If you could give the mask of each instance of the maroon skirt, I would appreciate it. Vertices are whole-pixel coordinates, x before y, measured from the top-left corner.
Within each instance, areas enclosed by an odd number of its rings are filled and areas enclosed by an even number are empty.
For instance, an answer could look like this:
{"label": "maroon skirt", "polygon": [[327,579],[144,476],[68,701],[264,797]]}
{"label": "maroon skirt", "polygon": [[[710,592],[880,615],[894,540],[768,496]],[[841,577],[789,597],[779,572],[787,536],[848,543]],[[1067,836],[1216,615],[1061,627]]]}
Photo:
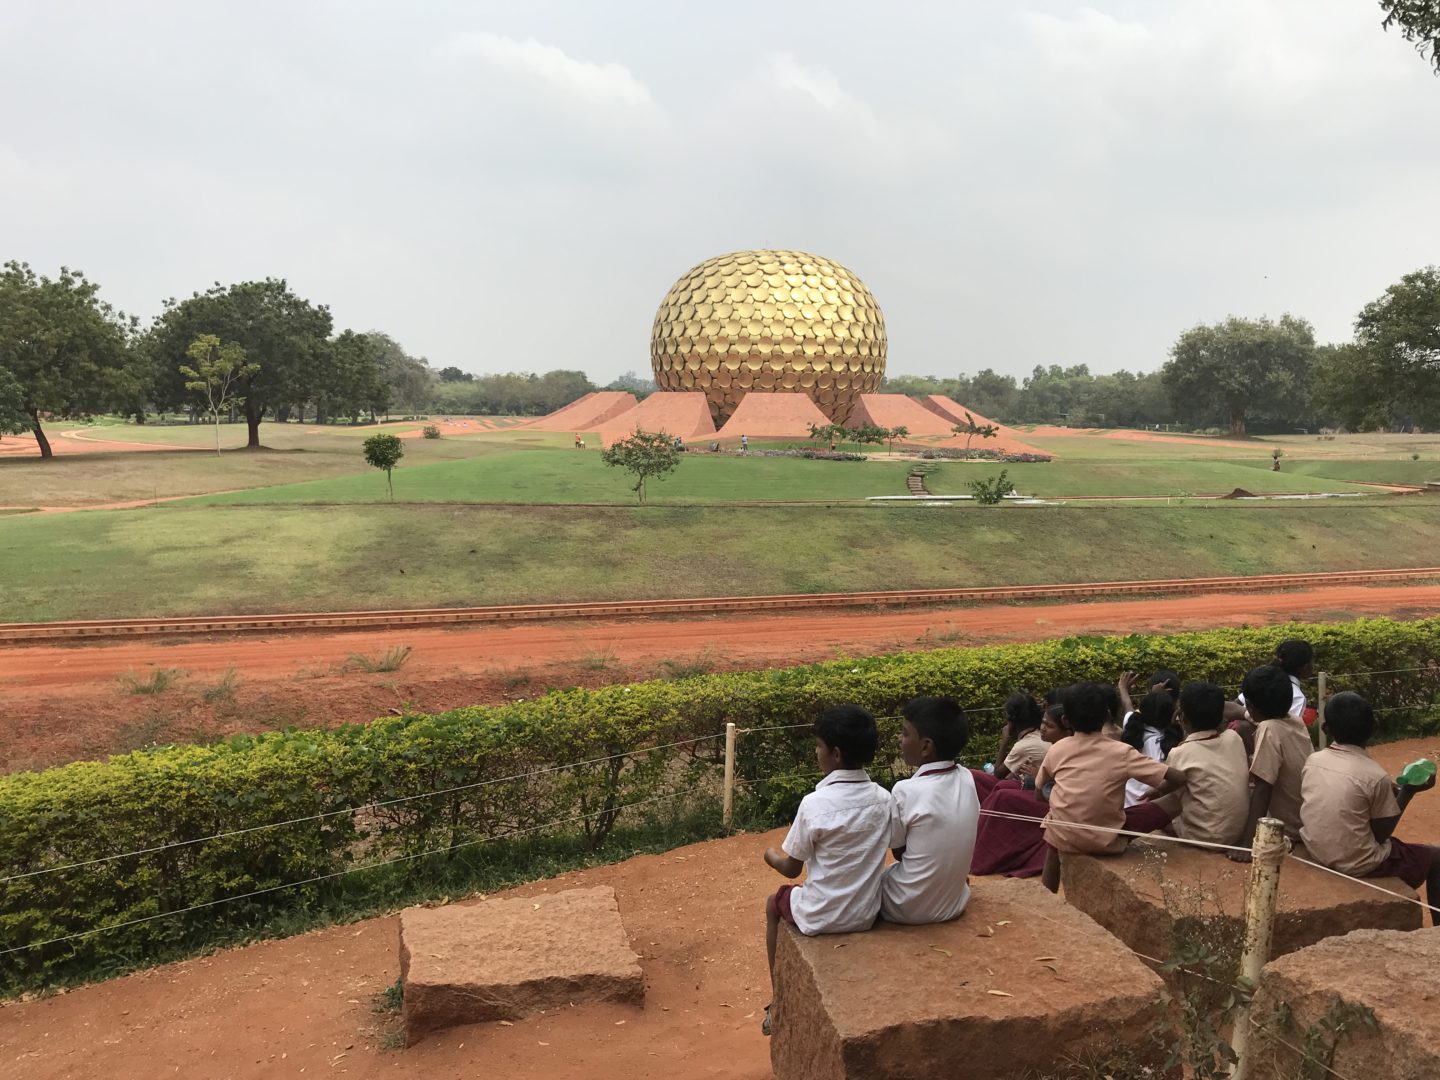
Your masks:
{"label": "maroon skirt", "polygon": [[[1048,804],[1037,799],[1034,790],[1024,790],[1017,784],[986,777],[992,781],[989,792],[982,800],[971,871],[978,875],[1002,875],[1016,877],[1038,876],[1044,868],[1046,848],[1041,821],[1048,811]],[[1021,816],[1026,820],[986,815],[986,811]]]}
{"label": "maroon skirt", "polygon": [[[1397,878],[1413,889],[1418,889],[1426,884],[1436,856],[1436,849],[1426,845],[1408,844],[1392,837],[1390,854],[1380,865],[1364,876],[1368,878]],[[1426,897],[1431,904],[1435,903],[1435,897]]]}

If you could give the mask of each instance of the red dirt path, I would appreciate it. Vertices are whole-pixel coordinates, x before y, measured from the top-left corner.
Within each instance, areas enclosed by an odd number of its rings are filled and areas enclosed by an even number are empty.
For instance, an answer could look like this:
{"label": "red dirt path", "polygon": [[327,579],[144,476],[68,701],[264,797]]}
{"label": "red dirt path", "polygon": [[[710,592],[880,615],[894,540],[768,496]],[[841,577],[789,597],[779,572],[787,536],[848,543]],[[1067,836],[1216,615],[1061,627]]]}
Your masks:
{"label": "red dirt path", "polygon": [[[535,696],[549,687],[594,686],[667,675],[666,664],[701,664],[716,670],[742,670],[918,648],[1012,640],[1036,640],[1075,633],[1159,632],[1241,624],[1261,625],[1293,620],[1338,620],[1365,614],[1417,617],[1440,613],[1440,585],[1391,587],[1352,586],[1271,594],[1235,594],[1045,605],[865,610],[673,619],[527,623],[493,627],[317,633],[65,646],[16,646],[0,649],[0,685],[6,722],[0,729],[0,771],[39,767],[136,748],[152,742],[187,741],[298,724],[313,726],[365,720],[406,705],[428,711]],[[398,672],[369,675],[336,671],[353,654],[373,656],[395,645],[411,645],[411,659]],[[118,680],[129,672],[144,677],[155,668],[178,668],[188,674],[174,688],[154,697],[126,692]],[[201,694],[232,666],[240,678],[233,699],[206,702]]]}
{"label": "red dirt path", "polygon": [[[768,999],[763,954],[762,899],[780,880],[760,862],[764,845],[782,840],[783,829],[760,835],[742,835],[532,883],[502,895],[525,896],[555,889],[611,884],[616,890],[622,919],[647,977],[644,1009],[590,1003],[511,1024],[469,1025],[431,1035],[409,1050],[382,1049],[383,1036],[399,1028],[398,1016],[372,1012],[376,994],[398,977],[398,920],[393,916],[233,950],[137,974],[48,999],[0,1005],[0,1074],[39,1080],[109,1077],[125,1080],[165,1076],[249,1079],[308,1076],[409,1077],[497,1076],[512,1080],[711,1080],[760,1080],[771,1075],[766,1041],[759,1031],[760,1010]],[[1440,795],[1418,797],[1401,824],[1401,837],[1420,842],[1440,840]],[[1376,747],[1375,756],[1392,773],[1415,756],[1437,754],[1433,739]],[[1034,991],[1017,967],[996,972],[996,987],[1018,993]]]}

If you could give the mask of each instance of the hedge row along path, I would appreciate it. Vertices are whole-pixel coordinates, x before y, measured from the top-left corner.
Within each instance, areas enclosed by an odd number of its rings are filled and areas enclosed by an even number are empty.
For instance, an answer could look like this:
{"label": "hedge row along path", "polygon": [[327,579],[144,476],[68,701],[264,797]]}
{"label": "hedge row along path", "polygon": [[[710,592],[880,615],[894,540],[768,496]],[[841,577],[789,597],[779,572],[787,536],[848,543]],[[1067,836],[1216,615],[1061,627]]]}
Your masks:
{"label": "hedge row along path", "polygon": [[[771,1075],[768,1041],[759,1032],[760,1011],[768,998],[763,951],[763,899],[779,879],[759,858],[765,844],[783,841],[785,829],[745,834],[530,883],[498,896],[532,896],[555,889],[614,886],[623,922],[647,978],[644,1011],[611,1004],[588,1004],[504,1025],[467,1025],[429,1036],[410,1050],[384,1049],[386,1035],[398,1028],[398,1015],[373,1013],[377,993],[396,979],[399,970],[397,918],[390,916],[220,952],[38,1000],[0,1003],[0,1062],[26,1080],[63,1080],[74,1077],[229,1077],[242,1080],[282,1077],[415,1078],[487,1075],[519,1080],[764,1080]],[[1440,842],[1440,794],[1418,797],[1405,813],[1398,835],[1414,842]],[[1390,772],[1435,748],[1433,738],[1378,746],[1373,754]],[[1035,991],[1018,970],[997,972],[1003,987],[1018,994]]]}
{"label": "hedge row along path", "polygon": [[771,611],[1030,601],[1048,601],[1132,595],[1236,593],[1347,585],[1376,585],[1440,579],[1440,567],[1205,578],[1156,579],[1090,583],[669,599],[665,600],[603,601],[374,611],[62,621],[0,624],[0,643],[183,634],[265,632],[316,629],[365,629],[628,617],[655,617],[695,614],[749,614]]}
{"label": "hedge row along path", "polygon": [[[44,767],[128,750],[153,742],[188,742],[299,724],[309,726],[364,722],[406,704],[431,713],[473,704],[497,704],[541,693],[547,686],[597,686],[638,681],[669,673],[666,664],[699,664],[716,671],[781,667],[827,659],[960,644],[1039,640],[1076,633],[1170,632],[1239,625],[1267,625],[1292,620],[1330,621],[1380,614],[1403,618],[1440,614],[1440,584],[1402,587],[1347,586],[1267,594],[1220,593],[1186,597],[1044,605],[800,612],[641,620],[595,620],[345,632],[203,637],[198,640],[140,639],[101,644],[37,644],[6,649],[0,667],[7,722],[0,734],[0,772]],[[399,671],[369,675],[340,670],[352,654],[376,655],[396,645],[412,646],[409,661]],[[176,667],[187,675],[158,697],[126,693],[118,679]],[[232,667],[239,677],[233,698],[208,702],[202,692]]]}

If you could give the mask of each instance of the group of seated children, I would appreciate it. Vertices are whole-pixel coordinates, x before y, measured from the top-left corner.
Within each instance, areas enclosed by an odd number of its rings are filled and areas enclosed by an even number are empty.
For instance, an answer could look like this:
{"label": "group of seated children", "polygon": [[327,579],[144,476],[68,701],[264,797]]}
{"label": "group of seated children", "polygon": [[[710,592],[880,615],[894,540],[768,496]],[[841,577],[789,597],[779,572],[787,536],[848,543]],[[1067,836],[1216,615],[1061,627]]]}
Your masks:
{"label": "group of seated children", "polygon": [[[1027,694],[1013,694],[1005,704],[1006,724],[993,773],[961,767],[955,760],[968,741],[969,723],[953,698],[919,697],[904,705],[899,755],[916,771],[888,792],[864,772],[879,750],[876,722],[866,709],[846,704],[826,710],[814,726],[815,753],[823,778],[803,800],[781,849],[766,849],[765,861],[788,878],[809,869],[804,886],[784,885],[767,901],[767,952],[773,976],[776,941],[782,919],[807,935],[867,930],[877,919],[910,924],[949,921],[962,913],[969,898],[968,873],[1040,877],[1051,891],[1058,890],[1061,853],[1120,854],[1136,834],[1158,832],[1227,849],[1230,858],[1245,862],[1259,819],[1272,815],[1324,865],[1356,877],[1395,877],[1426,893],[1434,921],[1440,920],[1440,847],[1405,843],[1391,836],[1410,798],[1435,785],[1398,786],[1365,749],[1376,728],[1372,708],[1358,693],[1337,693],[1327,704],[1324,726],[1331,745],[1315,752],[1306,725],[1306,701],[1298,682],[1314,659],[1306,642],[1284,642],[1273,664],[1254,669],[1243,680],[1239,715],[1218,684],[1181,681],[1172,671],[1157,672],[1138,708],[1131,708],[1132,675],[1113,687],[1086,681],[1052,693],[1044,708]],[[885,867],[887,848],[896,861]]]}

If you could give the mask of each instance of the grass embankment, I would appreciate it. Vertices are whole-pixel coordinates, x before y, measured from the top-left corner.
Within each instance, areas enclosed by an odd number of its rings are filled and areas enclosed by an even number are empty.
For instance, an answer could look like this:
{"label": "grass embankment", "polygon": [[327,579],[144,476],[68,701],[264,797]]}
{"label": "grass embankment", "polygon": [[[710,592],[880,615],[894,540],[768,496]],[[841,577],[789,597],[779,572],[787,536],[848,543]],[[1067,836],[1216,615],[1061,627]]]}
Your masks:
{"label": "grass embankment", "polygon": [[1415,498],[1389,504],[1006,507],[987,509],[972,506],[724,507],[507,508],[475,506],[210,507],[172,505],[144,510],[0,518],[1,621],[429,606],[992,585],[1403,567],[1422,563],[1440,547],[1440,504]]}
{"label": "grass embankment", "polygon": [[[395,501],[403,502],[566,504],[571,503],[608,503],[631,506],[635,501],[628,472],[605,465],[597,452],[538,453],[526,450],[510,450],[475,459],[395,470]],[[869,495],[904,495],[908,464],[896,461],[838,462],[801,459],[686,454],[670,476],[647,483],[648,503],[687,503],[860,500]],[[374,473],[211,496],[197,501],[214,505],[375,503],[389,499],[383,475]]]}
{"label": "grass embankment", "polygon": [[1374,488],[1365,488],[1339,480],[1289,472],[1271,473],[1267,459],[1264,469],[1220,460],[1058,460],[1047,463],[943,463],[926,477],[927,488],[934,494],[966,494],[968,481],[984,476],[998,475],[1002,467],[1021,494],[1050,498],[1089,496],[1154,496],[1173,497],[1226,494],[1239,487],[1254,493],[1338,492],[1375,493]]}

